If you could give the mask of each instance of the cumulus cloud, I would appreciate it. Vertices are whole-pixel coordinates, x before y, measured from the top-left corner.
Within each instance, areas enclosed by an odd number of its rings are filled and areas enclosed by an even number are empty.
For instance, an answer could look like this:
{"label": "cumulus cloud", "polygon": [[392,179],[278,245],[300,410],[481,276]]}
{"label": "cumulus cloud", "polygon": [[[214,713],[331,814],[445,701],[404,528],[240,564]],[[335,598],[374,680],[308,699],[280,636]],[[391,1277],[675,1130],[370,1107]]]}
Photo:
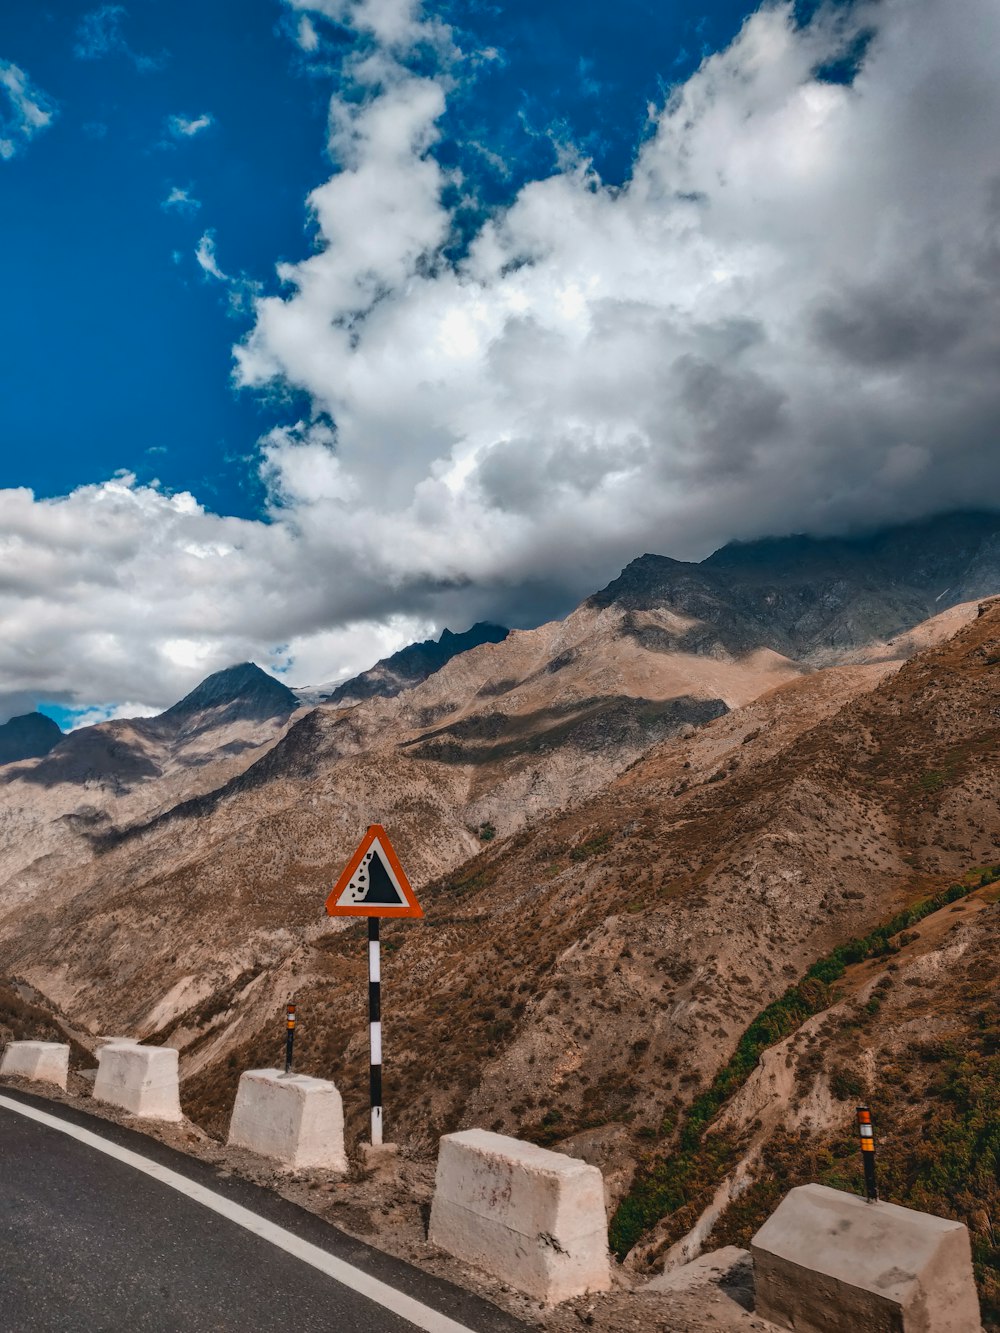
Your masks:
{"label": "cumulus cloud", "polygon": [[55,114],[55,103],[45,93],[33,86],[26,73],[16,65],[0,59],[0,160],[10,160],[20,152],[40,133],[51,125]]}
{"label": "cumulus cloud", "polygon": [[196,117],[190,118],[179,115],[171,115],[167,120],[167,127],[170,134],[177,139],[189,139],[201,134],[210,128],[214,122],[214,118],[208,113],[204,113]]}
{"label": "cumulus cloud", "polygon": [[[78,699],[165,701],[225,662],[251,656],[301,682],[357,669],[433,625],[461,627],[482,616],[523,623],[594,589],[643,549],[697,558],[727,539],[794,530],[835,531],[981,502],[999,493],[1000,173],[993,130],[1000,114],[1000,12],[990,0],[968,0],[956,25],[936,0],[891,0],[825,10],[800,27],[787,3],[763,8],[655,112],[627,183],[611,189],[580,159],[522,188],[511,206],[487,218],[457,259],[447,174],[434,155],[454,68],[450,33],[407,0],[287,0],[295,12],[354,28],[353,87],[330,104],[330,149],[337,171],[308,198],[318,240],[312,254],[278,268],[284,294],[256,299],[252,329],[237,349],[237,380],[251,389],[305,391],[313,414],[270,433],[261,450],[272,506],[266,524],[214,516],[189,498],[119,480],[46,502],[17,491],[0,496],[0,531],[7,533],[0,588],[0,688],[76,689]],[[205,274],[229,283],[207,231],[197,253]],[[829,76],[866,38],[867,45],[849,82]]]}
{"label": "cumulus cloud", "polygon": [[[269,450],[268,463],[285,502],[342,533],[354,560],[383,561],[387,576],[504,586],[541,570],[578,592],[642,548],[698,555],[727,538],[800,528],[821,531],[902,518],[996,494],[1000,461],[996,439],[1000,386],[993,372],[1000,335],[1000,176],[994,141],[1000,13],[989,0],[971,0],[958,33],[937,0],[888,0],[823,10],[801,27],[790,4],[769,5],[750,17],[729,49],[711,56],[656,114],[624,188],[609,188],[583,160],[524,187],[511,207],[486,221],[459,262],[443,257],[455,230],[434,148],[446,81],[409,72],[400,50],[417,42],[415,7],[399,3],[381,41],[396,60],[376,62],[368,97],[331,108],[331,151],[343,168],[309,197],[321,243],[317,253],[278,270],[290,293],[260,300],[254,329],[237,352],[240,383],[302,388],[335,430],[326,465],[350,502],[301,489],[294,473],[297,442]],[[863,48],[859,69],[846,83],[827,74]],[[328,0],[312,7],[342,21],[347,7]]]}
{"label": "cumulus cloud", "polygon": [[165,53],[154,57],[137,52],[130,46],[124,34],[123,25],[128,12],[124,5],[106,4],[84,14],[78,23],[73,51],[76,58],[82,60],[97,60],[116,54],[125,55],[140,73],[145,73],[161,69],[166,59]]}
{"label": "cumulus cloud", "polygon": [[[293,680],[315,682],[351,674],[427,632],[431,621],[416,608],[401,614],[392,605],[392,597],[361,570],[349,579],[309,571],[302,535],[292,520],[270,524],[209,514],[188,494],[170,495],[123,475],[102,484],[82,487],[65,497],[41,500],[25,489],[0,490],[0,708],[24,712],[39,698],[79,707],[99,700],[106,716],[127,716],[168,706],[207,673],[247,658],[278,672],[294,664]],[[341,614],[330,616],[331,595]]]}

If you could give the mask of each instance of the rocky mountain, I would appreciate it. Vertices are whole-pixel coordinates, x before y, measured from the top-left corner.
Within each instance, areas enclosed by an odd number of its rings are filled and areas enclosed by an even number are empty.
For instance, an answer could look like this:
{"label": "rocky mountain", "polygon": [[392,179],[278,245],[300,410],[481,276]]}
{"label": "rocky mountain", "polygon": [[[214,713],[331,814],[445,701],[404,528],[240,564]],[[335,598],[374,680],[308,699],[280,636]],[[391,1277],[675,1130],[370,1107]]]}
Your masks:
{"label": "rocky mountain", "polygon": [[120,795],[145,780],[160,777],[173,766],[195,766],[254,747],[278,725],[284,723],[300,704],[293,692],[252,663],[245,663],[210,675],[192,692],[159,716],[111,722],[83,728],[64,736],[56,729],[55,743],[40,751],[41,762],[9,769],[0,778],[5,783],[19,781],[51,788],[62,784],[104,786]]}
{"label": "rocky mountain", "polygon": [[[234,701],[213,686],[164,731],[163,719],[91,729],[137,747],[160,770],[114,794],[96,781],[43,788],[20,773],[0,793],[0,972],[22,977],[82,1027],[167,1040],[181,1049],[186,1108],[202,1125],[221,1131],[239,1069],[275,1061],[283,1002],[294,992],[301,1017],[297,1047],[303,1071],[337,1078],[352,1134],[363,1130],[367,1068],[363,927],[323,916],[324,896],[369,822],[386,824],[426,910],[424,922],[388,924],[384,970],[385,1078],[390,1134],[420,1154],[445,1130],[474,1123],[565,1146],[604,1168],[615,1204],[614,1245],[633,1267],[658,1265],[669,1251],[750,1226],[775,1179],[822,1168],[828,1181],[851,1169],[841,1147],[858,1087],[875,1100],[884,1078],[911,1089],[918,1116],[966,1078],[970,1136],[988,1094],[959,1068],[966,1052],[991,1060],[993,866],[1000,866],[1000,603],[950,602],[993,578],[996,519],[941,520],[936,555],[928,526],[841,544],[792,539],[724,549],[699,566],[645,556],[565,619],[474,646],[397,695],[329,702],[260,720],[226,713]],[[981,1161],[964,1197],[948,1193],[946,1206],[969,1218],[995,1205]],[[941,1186],[901,1151],[894,1168],[901,1202]],[[200,719],[226,715],[223,729],[202,728]],[[221,759],[219,745],[257,744]],[[895,1097],[901,1125],[912,1112]]]}
{"label": "rocky mountain", "polygon": [[240,722],[261,722],[288,717],[300,704],[294,692],[253,663],[246,662],[219,671],[209,676],[184,698],[146,725],[150,730],[163,734],[190,736],[199,732]]}
{"label": "rocky mountain", "polygon": [[[587,604],[599,610],[616,604],[632,614],[631,629],[648,647],[671,651],[747,653],[763,647],[797,660],[820,664],[837,660],[839,653],[878,638],[890,638],[952,605],[990,595],[1000,587],[1000,514],[983,512],[947,515],[857,538],[820,539],[801,536],[728,544],[697,565],[654,555],[642,556]],[[682,619],[676,627],[645,624],[644,616],[668,610]]]}
{"label": "rocky mountain", "polygon": [[299,703],[291,691],[249,662],[211,676],[193,692],[159,717],[119,720],[83,728],[62,737],[40,758],[11,762],[0,768],[0,912],[41,892],[65,869],[70,876],[89,859],[91,841],[112,829],[155,818],[183,801],[223,786],[263,755],[284,733]]}
{"label": "rocky mountain", "polygon": [[[783,1188],[811,1177],[854,1189],[860,1169],[853,1130],[853,1105],[863,1097],[877,1105],[894,1199],[965,1218],[981,1240],[983,1299],[1000,1295],[1000,1257],[989,1238],[998,1201],[995,1086],[998,981],[994,962],[1000,907],[1000,602],[993,602],[955,635],[906,663],[834,668],[796,679],[680,739],[667,739],[588,800],[536,823],[420,889],[427,922],[394,928],[385,977],[386,1098],[394,1136],[429,1151],[437,1133],[475,1123],[559,1146],[601,1164],[613,1191],[615,1247],[647,1272],[670,1253],[691,1255],[710,1236],[744,1242]],[[193,1006],[164,1030],[189,1046],[188,1103],[203,1122],[220,1128],[237,1069],[270,1060],[281,1037],[273,1017],[294,976],[306,1069],[334,1074],[346,1091],[350,1123],[363,1131],[365,1040],[362,929],[311,926],[306,902],[285,898],[284,920],[301,941],[281,966],[245,969],[224,994],[230,1010],[213,1029]],[[417,859],[417,837],[408,829],[401,851],[408,862]]]}
{"label": "rocky mountain", "polygon": [[466,631],[457,634],[445,628],[437,640],[427,640],[412,644],[375,664],[372,668],[334,687],[320,687],[298,690],[297,695],[304,703],[354,703],[377,696],[391,697],[418,684],[439,670],[456,656],[482,644],[502,642],[510,632],[507,628],[487,622],[478,622]]}
{"label": "rocky mountain", "polygon": [[64,737],[62,731],[52,719],[38,712],[14,717],[0,726],[0,766],[26,759],[43,757]]}

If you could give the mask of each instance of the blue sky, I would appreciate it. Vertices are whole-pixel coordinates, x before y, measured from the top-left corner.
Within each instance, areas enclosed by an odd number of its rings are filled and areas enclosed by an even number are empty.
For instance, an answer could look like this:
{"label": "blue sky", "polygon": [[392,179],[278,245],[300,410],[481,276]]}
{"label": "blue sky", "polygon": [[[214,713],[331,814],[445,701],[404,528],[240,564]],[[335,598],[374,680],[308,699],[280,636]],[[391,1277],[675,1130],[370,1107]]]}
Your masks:
{"label": "blue sky", "polygon": [[1000,492],[1000,12],[994,0],[965,0],[959,24],[943,0],[675,4],[451,3],[446,0],[132,0],[101,6],[10,0],[0,14],[0,714],[47,702],[86,719],[162,709],[211,671],[249,657],[296,685],[341,679],[410,641],[486,618],[521,627],[564,613],[644,550],[697,559],[727,540],[798,531],[840,533],[981,503]]}
{"label": "blue sky", "polygon": [[[56,495],[124,469],[175,488],[192,488],[211,508],[251,514],[260,510],[260,486],[245,460],[270,417],[257,401],[230,389],[231,345],[238,331],[219,292],[206,282],[193,256],[205,229],[218,230],[224,260],[235,268],[267,279],[277,259],[303,248],[304,196],[321,172],[327,91],[297,70],[296,47],[282,34],[280,8],[269,3],[199,4],[178,0],[105,7],[104,32],[119,33],[123,44],[87,56],[87,23],[96,11],[85,4],[32,2],[4,5],[0,28],[1,56],[23,68],[58,106],[53,126],[4,167],[0,251],[6,317],[0,339],[3,372],[0,419],[6,485],[29,485],[42,495]],[[207,128],[188,136],[169,127],[175,115],[195,122],[204,115],[212,118]],[[201,206],[164,206],[172,190],[186,190]]]}
{"label": "blue sky", "polygon": [[[328,57],[312,62],[296,41],[298,17],[275,0],[133,0],[120,6],[9,0],[0,17],[0,57],[24,70],[54,106],[52,125],[6,165],[0,181],[0,269],[5,315],[0,331],[0,424],[5,486],[29,486],[40,496],[56,496],[124,469],[173,489],[189,489],[216,513],[260,515],[265,496],[254,462],[259,435],[289,416],[288,404],[231,386],[232,345],[252,322],[199,268],[194,253],[205,231],[214,235],[219,266],[273,290],[275,264],[307,253],[306,193],[329,173],[325,128],[337,53],[350,39],[322,20]],[[742,4],[718,3],[699,13],[688,5],[628,0],[611,11],[565,0],[459,6],[441,9],[469,48],[495,48],[496,55],[462,91],[448,117],[441,159],[461,164],[472,186],[490,205],[510,199],[524,181],[552,171],[559,136],[583,147],[607,181],[624,180],[646,121],[647,105],[671,82],[690,73],[707,50],[731,40],[746,9]]]}

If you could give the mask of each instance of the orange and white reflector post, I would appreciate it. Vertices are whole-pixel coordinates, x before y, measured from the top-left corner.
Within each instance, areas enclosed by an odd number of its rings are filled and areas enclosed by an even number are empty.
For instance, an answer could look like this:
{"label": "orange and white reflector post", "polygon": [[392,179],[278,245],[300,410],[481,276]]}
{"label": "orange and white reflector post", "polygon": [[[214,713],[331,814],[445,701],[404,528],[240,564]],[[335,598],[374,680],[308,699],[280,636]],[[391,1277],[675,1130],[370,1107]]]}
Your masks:
{"label": "orange and white reflector post", "polygon": [[285,1075],[291,1074],[292,1066],[294,1037],[296,1022],[296,1004],[288,1003],[286,1010],[286,1032]]}
{"label": "orange and white reflector post", "polygon": [[869,1202],[875,1202],[879,1199],[876,1177],[874,1136],[870,1108],[866,1106],[858,1106],[857,1111],[857,1122],[860,1139],[867,1197]]}

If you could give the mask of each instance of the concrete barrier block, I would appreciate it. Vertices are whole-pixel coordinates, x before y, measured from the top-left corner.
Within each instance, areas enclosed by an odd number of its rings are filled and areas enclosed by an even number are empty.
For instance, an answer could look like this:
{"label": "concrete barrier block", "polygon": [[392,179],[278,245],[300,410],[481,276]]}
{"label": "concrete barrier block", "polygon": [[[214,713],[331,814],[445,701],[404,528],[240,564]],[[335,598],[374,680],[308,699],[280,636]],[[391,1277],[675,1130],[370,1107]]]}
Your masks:
{"label": "concrete barrier block", "polygon": [[487,1272],[547,1305],[586,1293],[607,1290],[611,1283],[603,1182],[600,1170],[579,1160],[512,1138],[476,1128],[446,1136],[441,1140],[429,1232],[430,1241],[452,1255]]}
{"label": "concrete barrier block", "polygon": [[97,1052],[98,1066],[93,1093],[95,1100],[118,1106],[141,1118],[175,1121],[183,1119],[179,1101],[178,1054],[175,1048],[142,1046],[129,1039],[107,1041]]}
{"label": "concrete barrier block", "polygon": [[795,1333],[900,1333],[978,1333],[980,1316],[972,1266],[969,1236],[963,1224],[884,1202],[871,1203],[859,1196],[812,1184],[792,1189],[751,1242],[755,1276],[757,1314]]}
{"label": "concrete barrier block", "polygon": [[228,1144],[246,1149],[279,1162],[291,1169],[322,1169],[345,1173],[348,1168],[344,1144],[344,1121],[341,1095],[333,1082],[302,1075],[286,1075],[275,1069],[246,1071],[241,1076],[229,1129]]}
{"label": "concrete barrier block", "polygon": [[15,1041],[7,1043],[0,1064],[0,1074],[20,1077],[25,1079],[53,1084],[66,1090],[70,1049],[68,1044],[39,1041]]}

